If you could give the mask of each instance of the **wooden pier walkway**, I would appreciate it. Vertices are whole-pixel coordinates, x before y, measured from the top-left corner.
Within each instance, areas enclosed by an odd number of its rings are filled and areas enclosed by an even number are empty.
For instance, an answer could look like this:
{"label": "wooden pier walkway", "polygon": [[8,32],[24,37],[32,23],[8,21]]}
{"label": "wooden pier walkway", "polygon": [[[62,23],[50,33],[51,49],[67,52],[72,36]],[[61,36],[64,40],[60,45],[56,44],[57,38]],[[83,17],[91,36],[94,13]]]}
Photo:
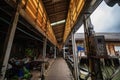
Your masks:
{"label": "wooden pier walkway", "polygon": [[44,80],[73,80],[73,78],[72,74],[67,65],[67,64],[63,58],[57,58],[49,70],[46,76],[46,79]]}

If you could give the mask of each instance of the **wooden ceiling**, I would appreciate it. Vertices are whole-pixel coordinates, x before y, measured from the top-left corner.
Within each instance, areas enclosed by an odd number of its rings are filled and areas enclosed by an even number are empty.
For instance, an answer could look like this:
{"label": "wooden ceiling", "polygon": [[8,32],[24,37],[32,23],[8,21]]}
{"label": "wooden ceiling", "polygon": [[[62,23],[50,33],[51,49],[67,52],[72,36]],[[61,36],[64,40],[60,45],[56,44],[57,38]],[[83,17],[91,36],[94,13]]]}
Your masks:
{"label": "wooden ceiling", "polygon": [[[69,6],[70,0],[42,0],[46,11],[49,19],[50,21],[50,23],[54,23],[64,20],[66,20]],[[53,27],[52,25],[53,30],[57,40],[58,44],[61,44],[63,42],[63,38],[65,27],[65,22],[62,22],[64,23],[54,25]]]}
{"label": "wooden ceiling", "polygon": [[[63,49],[62,48],[63,44],[64,45],[71,34],[71,32],[75,31],[76,30],[82,25],[84,14],[88,13],[90,13],[86,15],[89,17],[90,15],[96,8],[101,2],[103,0],[21,0],[22,2],[20,6],[21,7],[20,12],[19,14],[29,23],[39,32],[44,36],[53,44],[59,48]],[[14,7],[16,4],[16,0],[5,0],[8,4],[14,8]]]}

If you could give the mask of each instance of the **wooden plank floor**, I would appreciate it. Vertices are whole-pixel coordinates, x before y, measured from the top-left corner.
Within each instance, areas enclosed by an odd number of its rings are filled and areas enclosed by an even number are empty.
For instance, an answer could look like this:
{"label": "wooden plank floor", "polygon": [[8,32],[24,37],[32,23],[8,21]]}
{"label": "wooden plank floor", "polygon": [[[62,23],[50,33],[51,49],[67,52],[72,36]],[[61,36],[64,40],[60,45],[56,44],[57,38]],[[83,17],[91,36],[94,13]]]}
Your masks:
{"label": "wooden plank floor", "polygon": [[69,69],[67,65],[67,64],[63,58],[57,58],[51,67],[46,75],[46,79],[44,80],[73,80],[73,78],[72,74]]}

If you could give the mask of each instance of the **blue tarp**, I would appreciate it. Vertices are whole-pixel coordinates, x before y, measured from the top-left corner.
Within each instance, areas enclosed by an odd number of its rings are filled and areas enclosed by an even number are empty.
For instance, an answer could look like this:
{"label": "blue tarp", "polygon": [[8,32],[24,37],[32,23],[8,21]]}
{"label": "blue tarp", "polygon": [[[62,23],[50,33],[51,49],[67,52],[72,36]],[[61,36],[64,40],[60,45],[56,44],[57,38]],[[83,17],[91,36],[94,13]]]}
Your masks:
{"label": "blue tarp", "polygon": [[85,49],[83,47],[79,46],[77,46],[77,50],[80,51],[84,51]]}

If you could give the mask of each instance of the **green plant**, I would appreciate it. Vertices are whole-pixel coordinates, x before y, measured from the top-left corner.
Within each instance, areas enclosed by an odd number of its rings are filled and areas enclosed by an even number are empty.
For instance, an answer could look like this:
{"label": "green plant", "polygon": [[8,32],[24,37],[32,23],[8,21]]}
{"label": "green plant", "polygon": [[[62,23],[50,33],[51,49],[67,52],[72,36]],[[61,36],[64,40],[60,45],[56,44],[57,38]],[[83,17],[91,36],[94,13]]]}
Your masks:
{"label": "green plant", "polygon": [[33,49],[27,48],[26,47],[25,52],[26,56],[28,56],[32,57],[33,55]]}

